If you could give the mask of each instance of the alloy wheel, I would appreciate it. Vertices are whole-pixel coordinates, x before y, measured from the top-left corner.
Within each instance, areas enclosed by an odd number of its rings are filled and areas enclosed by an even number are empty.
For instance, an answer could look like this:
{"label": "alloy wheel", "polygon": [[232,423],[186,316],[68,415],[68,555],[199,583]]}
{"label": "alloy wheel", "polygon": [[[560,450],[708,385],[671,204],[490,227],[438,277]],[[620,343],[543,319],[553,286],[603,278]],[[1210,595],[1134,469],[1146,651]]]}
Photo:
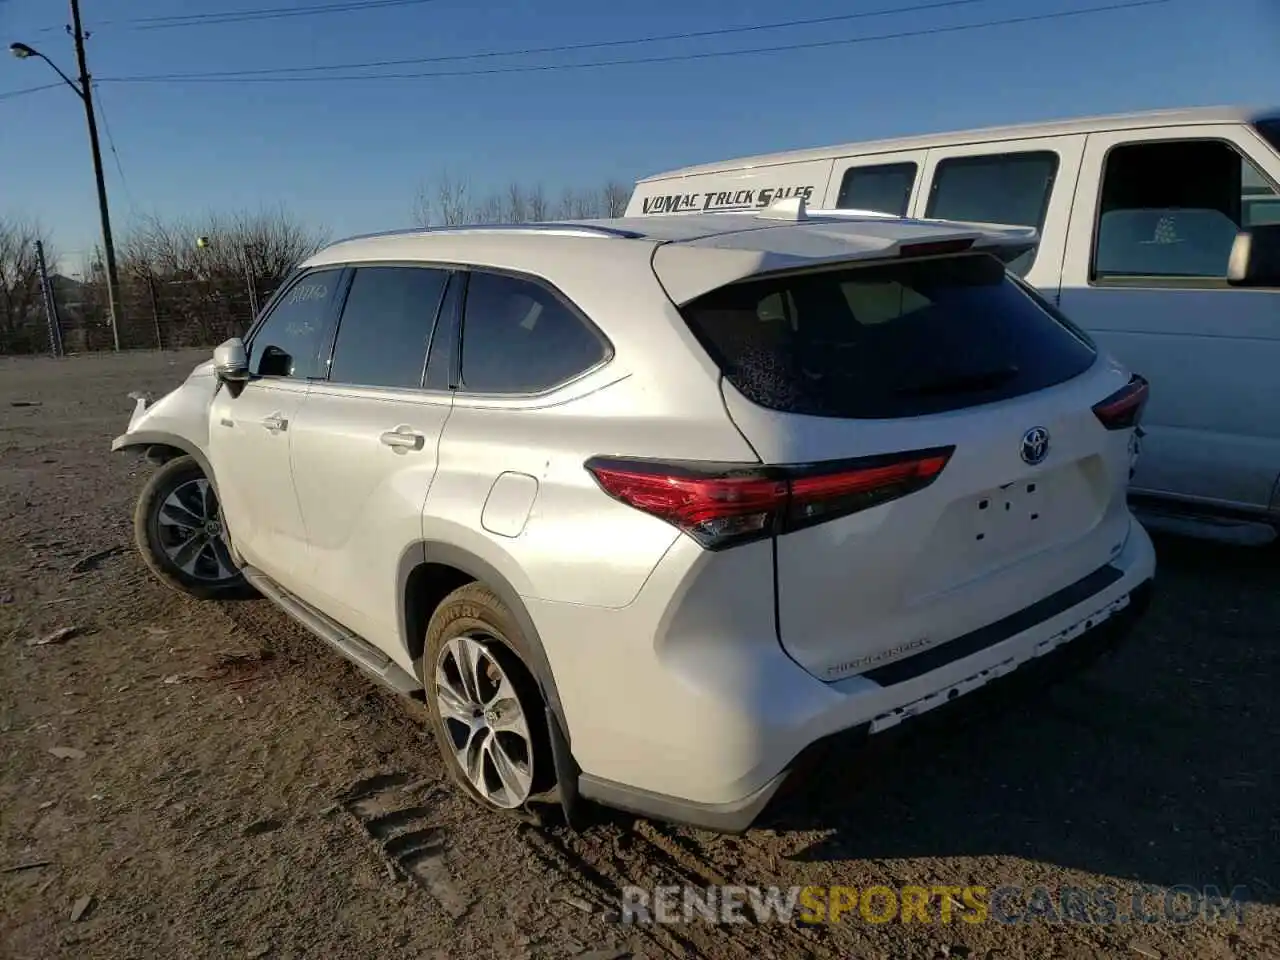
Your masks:
{"label": "alloy wheel", "polygon": [[451,638],[441,650],[436,666],[434,683],[436,703],[460,770],[480,796],[495,807],[512,810],[527,801],[533,786],[533,746],[525,710],[512,679],[490,647],[498,641],[479,633]]}
{"label": "alloy wheel", "polygon": [[195,579],[207,582],[218,582],[234,579],[239,573],[227,547],[222,519],[216,494],[211,483],[203,477],[179,483],[161,502],[157,518],[160,547],[166,556],[176,567]]}

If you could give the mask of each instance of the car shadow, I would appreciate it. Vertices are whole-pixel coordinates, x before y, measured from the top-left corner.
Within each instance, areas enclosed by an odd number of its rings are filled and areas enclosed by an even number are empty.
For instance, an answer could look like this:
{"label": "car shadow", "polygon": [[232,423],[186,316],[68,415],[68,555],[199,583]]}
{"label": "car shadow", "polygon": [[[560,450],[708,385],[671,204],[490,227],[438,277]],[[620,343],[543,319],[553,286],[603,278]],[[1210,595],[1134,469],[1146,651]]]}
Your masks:
{"label": "car shadow", "polygon": [[1147,615],[1121,649],[1046,692],[961,715],[936,729],[929,727],[830,755],[804,789],[776,801],[759,824],[784,832],[824,830],[828,835],[791,856],[800,862],[929,857],[1014,856],[1157,886],[1246,887],[1250,902],[1280,902],[1280,778],[1275,777],[1280,711],[1275,685],[1280,654],[1280,548],[1242,549],[1161,537],[1156,592]]}

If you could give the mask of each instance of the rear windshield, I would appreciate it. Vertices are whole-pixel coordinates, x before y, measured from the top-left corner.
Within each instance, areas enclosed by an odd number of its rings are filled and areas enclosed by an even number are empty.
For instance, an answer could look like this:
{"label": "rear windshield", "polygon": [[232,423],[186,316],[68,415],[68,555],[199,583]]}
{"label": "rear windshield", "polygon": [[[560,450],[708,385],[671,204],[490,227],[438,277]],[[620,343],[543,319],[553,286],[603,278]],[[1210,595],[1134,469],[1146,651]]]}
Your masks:
{"label": "rear windshield", "polygon": [[1090,368],[1096,355],[1091,343],[1007,277],[1003,264],[987,254],[972,254],[799,274],[727,285],[697,299],[681,309],[686,321],[733,386],[757,405],[790,413],[843,418],[899,418],[935,413],[1019,396],[1066,381]]}

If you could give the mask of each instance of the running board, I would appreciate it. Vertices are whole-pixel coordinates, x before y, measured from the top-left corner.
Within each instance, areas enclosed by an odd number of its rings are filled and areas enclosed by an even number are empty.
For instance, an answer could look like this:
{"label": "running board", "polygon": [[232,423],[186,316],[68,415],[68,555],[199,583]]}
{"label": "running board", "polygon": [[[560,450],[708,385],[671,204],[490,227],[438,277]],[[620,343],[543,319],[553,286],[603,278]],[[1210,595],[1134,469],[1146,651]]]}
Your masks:
{"label": "running board", "polygon": [[400,694],[411,695],[421,691],[421,684],[382,652],[281,586],[260,571],[247,565],[241,571],[246,581],[307,630],[326,642],[345,658],[374,679]]}
{"label": "running board", "polygon": [[1264,546],[1276,540],[1278,535],[1275,527],[1265,522],[1227,517],[1177,513],[1148,509],[1135,505],[1133,511],[1138,520],[1149,530],[1191,538],[1207,540],[1239,546]]}

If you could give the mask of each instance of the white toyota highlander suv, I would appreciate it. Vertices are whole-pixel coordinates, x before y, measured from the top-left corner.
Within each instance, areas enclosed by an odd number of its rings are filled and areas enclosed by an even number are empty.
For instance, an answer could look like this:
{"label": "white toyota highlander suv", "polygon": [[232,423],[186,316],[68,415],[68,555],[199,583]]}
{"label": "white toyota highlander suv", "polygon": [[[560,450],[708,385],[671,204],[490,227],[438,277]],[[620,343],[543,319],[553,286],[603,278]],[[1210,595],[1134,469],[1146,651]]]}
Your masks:
{"label": "white toyota highlander suv", "polygon": [[763,212],[416,231],[343,240],[309,259],[272,299],[245,338],[226,342],[178,388],[153,404],[143,397],[114,449],[143,450],[158,464],[135,511],[137,543],[148,565],[169,584],[206,599],[254,588],[384,684],[427,700],[440,750],[461,788],[489,808],[528,812],[583,797],[651,816],[731,831],[745,829],[805,759],[843,733],[869,737],[985,685],[1061,671],[1114,644],[1145,606],[1155,566],[1153,547],[1125,504],[1147,384],[1099,352],[1087,336],[1003,267],[1035,242],[1035,231],[818,211],[794,201]]}

